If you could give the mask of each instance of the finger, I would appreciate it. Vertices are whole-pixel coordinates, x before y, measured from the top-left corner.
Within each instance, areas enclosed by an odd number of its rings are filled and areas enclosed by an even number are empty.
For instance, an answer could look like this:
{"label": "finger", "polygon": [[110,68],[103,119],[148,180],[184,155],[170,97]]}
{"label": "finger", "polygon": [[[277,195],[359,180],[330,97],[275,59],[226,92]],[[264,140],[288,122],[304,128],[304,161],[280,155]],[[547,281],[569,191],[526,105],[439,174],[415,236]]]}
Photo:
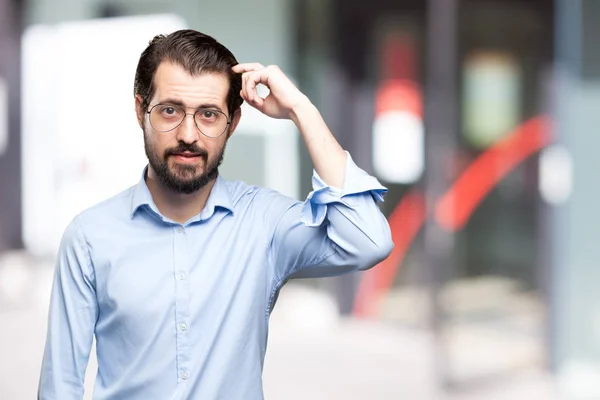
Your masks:
{"label": "finger", "polygon": [[265,101],[263,98],[257,95],[255,98],[251,99],[250,100],[242,89],[239,93],[246,102],[248,104],[254,108],[262,112],[264,107]]}
{"label": "finger", "polygon": [[247,73],[243,75],[242,80],[242,87],[240,91],[240,95],[243,99],[243,100],[252,105],[254,105],[256,101],[260,96],[256,95],[253,94],[252,88],[252,84],[248,85],[248,75],[251,73]]}
{"label": "finger", "polygon": [[244,89],[250,101],[261,101],[262,99],[258,94],[256,86],[259,84],[263,84],[268,86],[269,71],[264,68],[259,70],[258,70],[245,74],[245,82]]}
{"label": "finger", "polygon": [[253,71],[265,68],[262,64],[258,63],[244,63],[242,64],[238,64],[233,67],[232,68],[233,71],[237,73],[244,73]]}
{"label": "finger", "polygon": [[250,91],[248,91],[248,79],[249,75],[253,72],[247,72],[242,75],[242,89],[243,95],[242,95],[246,100],[250,102],[252,100]]}

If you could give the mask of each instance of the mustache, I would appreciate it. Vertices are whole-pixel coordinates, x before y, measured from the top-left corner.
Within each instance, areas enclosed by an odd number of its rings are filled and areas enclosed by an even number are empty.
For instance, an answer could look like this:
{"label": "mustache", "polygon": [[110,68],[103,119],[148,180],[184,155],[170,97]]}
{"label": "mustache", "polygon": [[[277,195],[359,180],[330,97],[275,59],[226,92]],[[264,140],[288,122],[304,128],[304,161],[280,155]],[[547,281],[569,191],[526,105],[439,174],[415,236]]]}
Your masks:
{"label": "mustache", "polygon": [[193,144],[180,143],[177,147],[168,149],[164,153],[166,158],[170,156],[178,155],[186,153],[190,153],[195,156],[200,156],[206,159],[208,155],[207,151]]}

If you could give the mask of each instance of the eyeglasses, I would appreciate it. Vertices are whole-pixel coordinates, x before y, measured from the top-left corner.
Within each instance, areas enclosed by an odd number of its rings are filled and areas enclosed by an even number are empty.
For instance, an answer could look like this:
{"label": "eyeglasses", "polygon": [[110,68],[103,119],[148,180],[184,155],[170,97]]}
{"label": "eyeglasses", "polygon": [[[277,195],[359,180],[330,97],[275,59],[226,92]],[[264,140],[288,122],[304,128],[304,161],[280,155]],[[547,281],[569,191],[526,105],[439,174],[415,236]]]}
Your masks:
{"label": "eyeglasses", "polygon": [[193,115],[196,127],[204,135],[211,138],[216,138],[222,135],[226,131],[228,126],[231,122],[225,114],[218,110],[210,108],[198,108],[194,114],[186,113],[184,107],[178,105],[166,104],[156,104],[148,111],[150,123],[153,129],[159,132],[169,132],[175,129],[181,125],[187,115]]}

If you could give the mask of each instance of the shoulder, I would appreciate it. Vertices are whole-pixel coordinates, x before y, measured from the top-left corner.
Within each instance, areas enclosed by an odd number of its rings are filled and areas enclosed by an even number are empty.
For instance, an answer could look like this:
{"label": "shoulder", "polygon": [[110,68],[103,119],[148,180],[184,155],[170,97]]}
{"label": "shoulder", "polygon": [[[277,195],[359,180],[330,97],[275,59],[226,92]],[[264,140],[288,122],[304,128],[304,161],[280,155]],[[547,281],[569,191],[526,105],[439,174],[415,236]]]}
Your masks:
{"label": "shoulder", "polygon": [[300,203],[299,201],[285,195],[274,189],[262,187],[256,185],[252,185],[242,181],[232,180],[223,180],[230,194],[232,202],[235,208],[244,208],[250,206],[254,208],[272,212],[278,209],[286,209]]}
{"label": "shoulder", "polygon": [[97,229],[110,230],[116,227],[115,224],[124,221],[129,221],[132,208],[132,198],[135,187],[135,185],[125,190],[84,210],[75,216],[67,229],[67,233],[74,230],[84,236],[91,231]]}

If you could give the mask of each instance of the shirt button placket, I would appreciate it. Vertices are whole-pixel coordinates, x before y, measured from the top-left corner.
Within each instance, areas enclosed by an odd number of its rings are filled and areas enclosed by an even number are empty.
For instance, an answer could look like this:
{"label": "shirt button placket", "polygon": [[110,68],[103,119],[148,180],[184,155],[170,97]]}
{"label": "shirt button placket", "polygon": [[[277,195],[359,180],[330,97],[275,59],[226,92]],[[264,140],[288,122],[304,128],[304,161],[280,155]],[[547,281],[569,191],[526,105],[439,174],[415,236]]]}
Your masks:
{"label": "shirt button placket", "polygon": [[175,315],[177,350],[177,365],[178,373],[181,382],[185,381],[189,379],[189,353],[188,326],[187,322],[190,317],[188,276],[187,272],[189,264],[186,237],[186,229],[180,225],[175,227],[174,247],[174,256],[173,265],[175,277]]}

